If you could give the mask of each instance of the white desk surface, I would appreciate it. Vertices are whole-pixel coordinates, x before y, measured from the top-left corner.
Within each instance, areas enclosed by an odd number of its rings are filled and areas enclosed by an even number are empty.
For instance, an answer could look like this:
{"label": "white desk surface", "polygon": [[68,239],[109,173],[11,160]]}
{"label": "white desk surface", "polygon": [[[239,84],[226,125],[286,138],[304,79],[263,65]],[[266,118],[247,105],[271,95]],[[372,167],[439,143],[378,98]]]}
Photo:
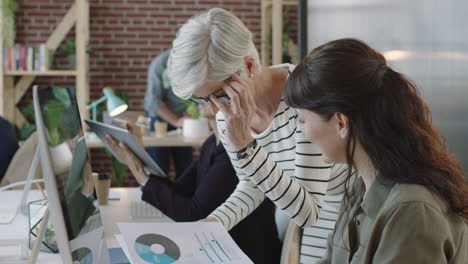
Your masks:
{"label": "white desk surface", "polygon": [[[140,188],[112,188],[112,190],[118,192],[120,195],[120,200],[113,200],[109,201],[109,205],[104,206],[100,206],[101,217],[104,227],[104,234],[108,248],[113,248],[120,247],[114,235],[120,233],[117,224],[119,222],[142,222],[155,221],[146,219],[144,220],[136,221],[130,217],[130,207],[129,205],[131,201],[137,201],[141,200],[141,192]],[[28,239],[28,217],[18,214],[11,224],[7,225],[0,224],[0,240],[11,240]],[[37,263],[40,264],[45,263],[50,264],[61,263],[60,255],[56,254],[51,254],[40,252]],[[18,201],[22,191],[5,191],[0,193],[0,201]],[[42,199],[40,192],[36,190],[32,190],[29,195],[29,201],[32,201]],[[166,217],[156,221],[165,222],[173,221]]]}
{"label": "white desk surface", "polygon": [[[164,137],[148,136],[143,136],[143,145],[146,147],[151,147],[155,146],[160,147],[196,147],[202,145],[206,139],[206,137],[198,138],[188,138],[178,134],[176,135],[169,135]],[[97,137],[93,138],[87,137],[86,142],[88,148],[100,148],[104,147],[103,143]]]}

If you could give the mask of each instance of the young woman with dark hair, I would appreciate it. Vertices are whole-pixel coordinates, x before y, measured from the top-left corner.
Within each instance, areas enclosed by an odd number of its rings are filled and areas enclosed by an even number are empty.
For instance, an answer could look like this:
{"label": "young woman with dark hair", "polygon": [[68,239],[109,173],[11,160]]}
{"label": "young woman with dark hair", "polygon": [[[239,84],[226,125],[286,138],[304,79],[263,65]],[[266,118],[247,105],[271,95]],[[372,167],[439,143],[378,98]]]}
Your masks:
{"label": "young woman with dark hair", "polygon": [[[466,263],[468,256],[468,233],[466,224],[468,219],[467,184],[460,166],[453,156],[447,152],[443,138],[431,122],[429,108],[421,98],[415,85],[403,75],[390,68],[382,55],[361,41],[353,39],[340,39],[325,44],[313,50],[296,68],[287,81],[285,92],[286,105],[297,108],[305,137],[319,146],[326,163],[348,163],[348,183],[334,233],[329,238],[326,255],[319,263]],[[357,172],[358,178],[352,182],[352,172]]]}

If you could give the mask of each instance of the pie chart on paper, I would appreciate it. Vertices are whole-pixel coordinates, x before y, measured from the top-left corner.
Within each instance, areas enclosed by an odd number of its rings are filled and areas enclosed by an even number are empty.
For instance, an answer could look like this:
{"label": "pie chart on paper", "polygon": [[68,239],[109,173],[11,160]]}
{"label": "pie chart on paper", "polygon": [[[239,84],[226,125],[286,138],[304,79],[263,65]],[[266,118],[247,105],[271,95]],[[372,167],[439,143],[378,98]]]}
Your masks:
{"label": "pie chart on paper", "polygon": [[[170,264],[175,262],[179,259],[181,254],[180,249],[176,243],[170,239],[164,236],[156,234],[144,234],[135,239],[135,250],[138,256],[143,260],[148,263],[155,264]],[[152,246],[158,246],[163,249],[162,252],[156,252],[152,250]]]}
{"label": "pie chart on paper", "polygon": [[92,264],[93,262],[93,255],[90,249],[85,247],[84,247],[76,249],[72,253],[72,259],[74,264],[78,263],[79,264]]}

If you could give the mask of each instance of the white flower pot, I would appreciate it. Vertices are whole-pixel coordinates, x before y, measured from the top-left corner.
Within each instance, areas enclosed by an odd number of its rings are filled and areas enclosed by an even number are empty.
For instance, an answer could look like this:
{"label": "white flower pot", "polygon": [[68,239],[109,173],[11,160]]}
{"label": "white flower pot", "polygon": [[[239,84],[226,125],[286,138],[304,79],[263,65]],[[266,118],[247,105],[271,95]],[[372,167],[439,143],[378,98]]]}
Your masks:
{"label": "white flower pot", "polygon": [[49,148],[52,161],[53,161],[53,166],[54,172],[57,176],[58,175],[62,174],[70,170],[72,163],[73,155],[69,146],[66,142],[63,143],[58,145],[54,147]]}
{"label": "white flower pot", "polygon": [[205,118],[201,118],[199,119],[185,119],[183,125],[183,136],[189,138],[198,138],[207,137],[210,133],[209,124],[207,119]]}

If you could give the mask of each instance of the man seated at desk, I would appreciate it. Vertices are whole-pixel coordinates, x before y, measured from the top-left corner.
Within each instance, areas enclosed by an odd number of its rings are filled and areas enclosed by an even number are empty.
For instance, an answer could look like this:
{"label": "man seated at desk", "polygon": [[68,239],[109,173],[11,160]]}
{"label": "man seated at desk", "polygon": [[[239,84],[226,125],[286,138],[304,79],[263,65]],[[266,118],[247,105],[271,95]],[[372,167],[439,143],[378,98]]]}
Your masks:
{"label": "man seated at desk", "polygon": [[[235,171],[223,146],[219,141],[215,124],[215,116],[208,107],[200,107],[201,114],[209,120],[214,132],[205,142],[201,148],[199,160],[195,161],[173,182],[166,179],[146,174],[140,161],[126,146],[119,144],[109,136],[108,141],[111,146],[125,161],[132,173],[143,189],[142,199],[156,207],[169,217],[178,222],[196,221],[207,217],[211,212],[225,201],[234,190],[238,182]],[[238,245],[255,264],[272,264],[279,263],[281,248],[275,221],[275,205],[267,198],[257,209],[229,232]]]}

